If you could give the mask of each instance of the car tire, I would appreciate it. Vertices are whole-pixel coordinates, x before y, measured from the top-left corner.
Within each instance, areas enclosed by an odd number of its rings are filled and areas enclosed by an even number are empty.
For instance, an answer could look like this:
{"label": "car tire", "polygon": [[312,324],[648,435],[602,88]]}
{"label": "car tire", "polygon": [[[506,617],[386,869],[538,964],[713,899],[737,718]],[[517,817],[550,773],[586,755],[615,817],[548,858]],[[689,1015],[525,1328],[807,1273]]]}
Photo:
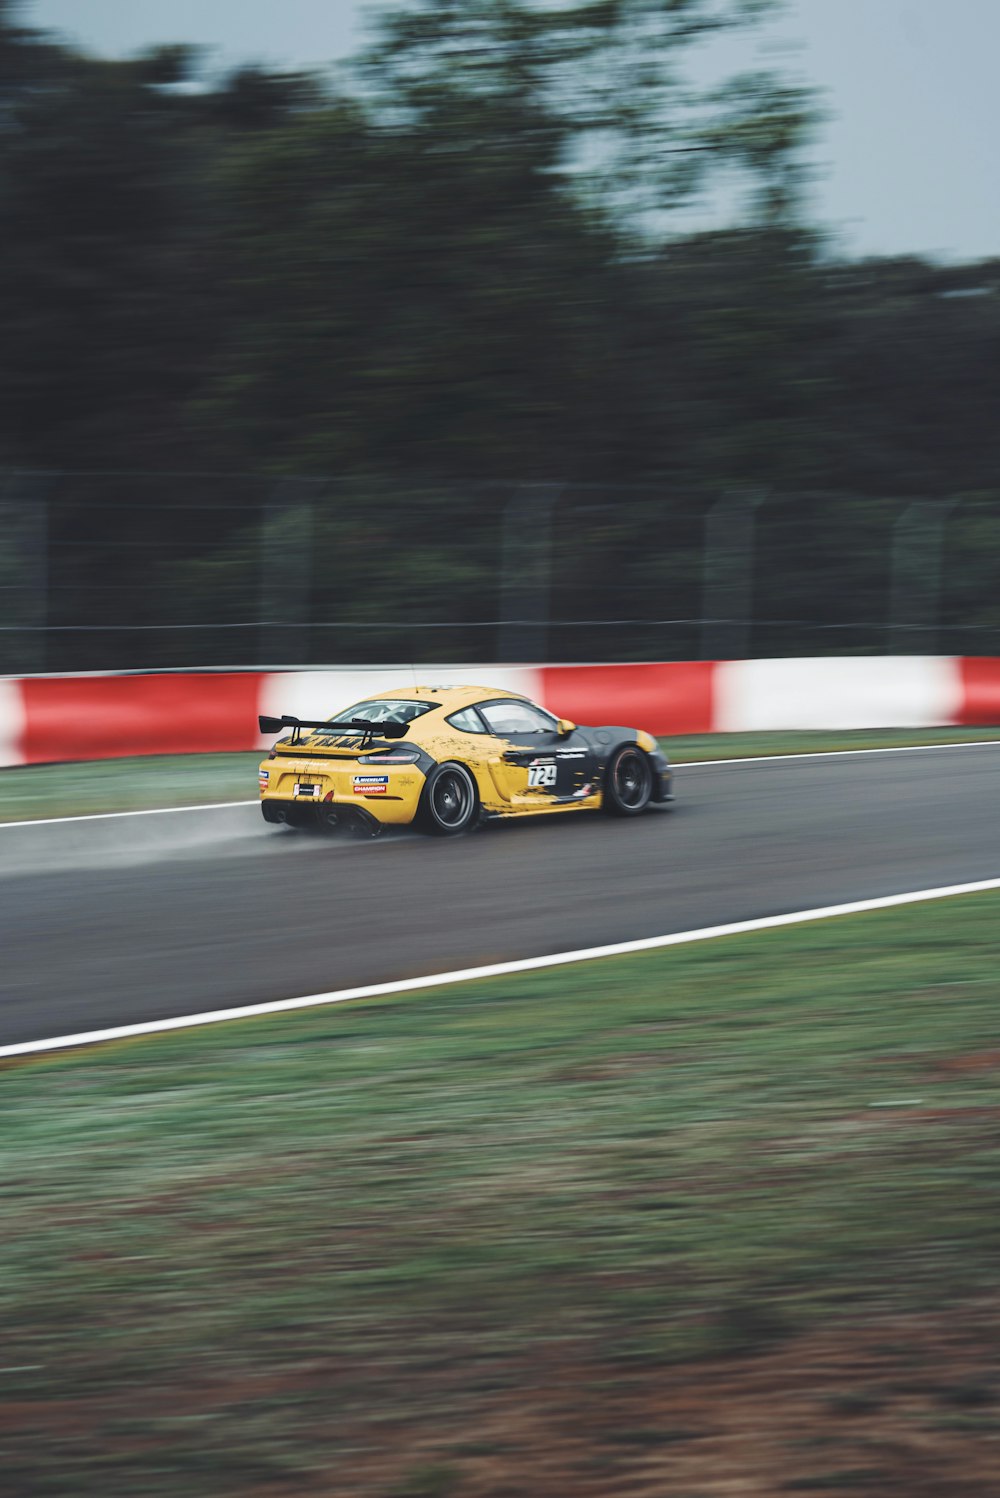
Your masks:
{"label": "car tire", "polygon": [[646,755],[637,745],[627,744],[618,748],[611,757],[605,772],[602,808],[610,815],[621,817],[635,816],[646,810],[650,802],[653,786],[653,770]]}
{"label": "car tire", "polygon": [[428,776],[421,799],[419,820],[424,829],[433,835],[442,836],[458,835],[477,823],[479,815],[479,803],[476,783],[470,771],[463,765],[456,762],[446,762],[435,767]]}

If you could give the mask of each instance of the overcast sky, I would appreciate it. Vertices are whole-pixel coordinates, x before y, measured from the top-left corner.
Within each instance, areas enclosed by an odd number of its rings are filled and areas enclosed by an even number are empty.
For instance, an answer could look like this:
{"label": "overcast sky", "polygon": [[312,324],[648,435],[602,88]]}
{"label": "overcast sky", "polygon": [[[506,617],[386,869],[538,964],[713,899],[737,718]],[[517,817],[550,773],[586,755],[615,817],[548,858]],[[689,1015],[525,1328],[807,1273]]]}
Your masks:
{"label": "overcast sky", "polygon": [[[787,16],[754,40],[727,41],[723,52],[704,64],[707,73],[722,64],[732,72],[768,62],[823,90],[830,117],[815,153],[817,180],[813,190],[816,215],[836,232],[842,249],[851,254],[925,253],[951,258],[1000,256],[1000,174],[995,153],[1000,134],[1000,89],[996,80],[1000,46],[1000,0],[792,0],[787,0]],[[323,65],[346,57],[357,45],[375,0],[70,0],[21,0],[24,23],[59,30],[92,51],[118,57],[159,42],[194,42],[217,49],[212,58],[222,66],[252,59],[278,65]]]}

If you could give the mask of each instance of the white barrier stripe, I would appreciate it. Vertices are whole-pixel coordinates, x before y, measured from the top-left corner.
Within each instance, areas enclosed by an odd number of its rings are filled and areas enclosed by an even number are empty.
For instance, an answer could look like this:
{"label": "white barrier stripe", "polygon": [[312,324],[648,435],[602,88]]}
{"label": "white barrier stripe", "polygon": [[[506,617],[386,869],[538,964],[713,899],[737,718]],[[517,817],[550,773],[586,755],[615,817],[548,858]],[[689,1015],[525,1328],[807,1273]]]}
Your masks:
{"label": "white barrier stripe", "polygon": [[21,683],[17,678],[1,678],[0,683],[0,767],[18,767],[24,764],[24,737],[26,726],[26,714]]}
{"label": "white barrier stripe", "polygon": [[[541,668],[500,666],[488,667],[439,667],[392,667],[346,668],[339,670],[313,669],[287,673],[269,673],[261,676],[258,692],[258,713],[270,716],[290,715],[306,719],[328,718],[337,704],[358,703],[396,691],[408,691],[420,686],[434,688],[477,684],[477,676],[481,671],[486,690],[509,691],[537,698],[541,684]],[[268,748],[274,735],[261,735],[256,742],[258,748]]]}
{"label": "white barrier stripe", "polygon": [[887,726],[925,728],[957,722],[963,712],[964,692],[960,658],[952,656],[885,656],[774,658],[718,662],[713,679],[713,728],[718,731],[869,729]]}
{"label": "white barrier stripe", "polygon": [[392,995],[399,995],[472,981],[507,976],[610,957],[617,957],[704,941],[952,897],[1000,890],[1000,877],[987,880],[916,891],[744,921],[663,936],[635,940],[528,959],[521,959],[394,982],[382,983],[156,1021],[126,1025],[72,1035],[0,1046],[0,1059],[157,1034]]}

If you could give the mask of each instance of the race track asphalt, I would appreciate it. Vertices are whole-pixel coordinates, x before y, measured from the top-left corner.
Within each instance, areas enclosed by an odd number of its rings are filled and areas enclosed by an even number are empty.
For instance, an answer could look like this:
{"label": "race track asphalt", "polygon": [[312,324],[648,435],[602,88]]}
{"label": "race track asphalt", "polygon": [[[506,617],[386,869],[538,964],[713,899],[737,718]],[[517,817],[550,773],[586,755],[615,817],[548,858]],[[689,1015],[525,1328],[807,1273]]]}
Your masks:
{"label": "race track asphalt", "polygon": [[494,826],[457,840],[437,840],[406,832],[371,842],[316,838],[264,825],[257,806],[0,828],[0,1044],[31,1040],[605,944],[906,891],[1000,877],[1000,746],[977,745],[921,751],[682,767],[676,774],[677,806],[622,823],[594,813]]}

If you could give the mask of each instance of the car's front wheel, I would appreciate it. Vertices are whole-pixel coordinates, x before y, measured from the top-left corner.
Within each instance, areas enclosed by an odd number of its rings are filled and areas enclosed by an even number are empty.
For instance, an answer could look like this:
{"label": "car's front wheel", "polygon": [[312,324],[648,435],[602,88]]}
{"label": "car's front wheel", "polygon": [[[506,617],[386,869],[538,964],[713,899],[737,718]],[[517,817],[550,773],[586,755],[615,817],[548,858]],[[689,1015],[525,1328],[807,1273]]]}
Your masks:
{"label": "car's front wheel", "polygon": [[475,823],[478,815],[478,797],[474,779],[465,766],[454,762],[437,765],[427,779],[422,798],[420,820],[427,831],[435,835],[448,836],[459,834]]}
{"label": "car's front wheel", "polygon": [[635,745],[625,745],[616,750],[606,769],[603,802],[603,807],[609,814],[623,817],[636,815],[645,810],[650,801],[653,787],[653,775],[652,768],[645,753]]}

